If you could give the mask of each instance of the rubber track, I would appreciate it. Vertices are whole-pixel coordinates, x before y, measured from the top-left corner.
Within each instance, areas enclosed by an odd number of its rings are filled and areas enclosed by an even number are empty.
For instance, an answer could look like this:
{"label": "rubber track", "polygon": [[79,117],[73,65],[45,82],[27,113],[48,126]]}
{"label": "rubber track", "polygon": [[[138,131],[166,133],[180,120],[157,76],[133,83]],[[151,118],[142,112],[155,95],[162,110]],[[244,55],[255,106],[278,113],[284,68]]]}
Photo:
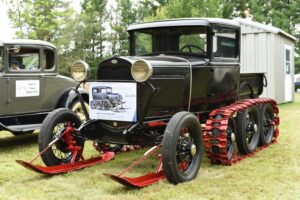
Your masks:
{"label": "rubber track", "polygon": [[[209,118],[206,122],[206,125],[203,137],[205,147],[205,151],[208,158],[211,159],[212,163],[218,164],[229,165],[233,164],[248,157],[252,156],[257,152],[265,148],[270,145],[260,146],[252,153],[246,155],[242,155],[238,154],[238,151],[235,152],[231,159],[228,158],[226,150],[227,139],[226,138],[226,131],[228,124],[228,118],[236,116],[237,112],[242,111],[252,106],[258,105],[269,104],[273,107],[274,113],[274,118],[273,122],[274,128],[274,136],[271,144],[276,143],[276,140],[279,134],[279,130],[278,127],[280,122],[278,116],[279,112],[277,104],[274,100],[267,98],[259,98],[257,99],[248,99],[242,100],[228,106],[218,109],[214,110],[210,113]],[[214,137],[211,132],[214,129],[218,129],[219,133],[218,135]],[[214,119],[216,115],[220,115],[223,117],[220,119]],[[211,149],[215,149],[214,151]]]}

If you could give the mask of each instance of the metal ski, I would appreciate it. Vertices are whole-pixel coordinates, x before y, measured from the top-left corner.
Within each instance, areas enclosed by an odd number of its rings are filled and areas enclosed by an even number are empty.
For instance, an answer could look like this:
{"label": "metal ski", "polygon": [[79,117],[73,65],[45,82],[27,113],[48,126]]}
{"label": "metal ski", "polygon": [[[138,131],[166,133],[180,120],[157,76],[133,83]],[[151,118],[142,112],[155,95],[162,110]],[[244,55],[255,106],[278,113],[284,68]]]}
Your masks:
{"label": "metal ski", "polygon": [[139,188],[145,187],[155,183],[166,178],[163,170],[162,169],[162,159],[160,155],[157,155],[161,158],[160,159],[159,163],[155,172],[148,173],[141,176],[131,178],[123,175],[127,172],[128,172],[137,165],[144,160],[154,153],[155,153],[158,148],[162,146],[160,145],[153,147],[146,152],[143,156],[131,164],[131,165],[121,172],[119,174],[115,175],[108,173],[104,173],[104,175],[117,182],[125,186]]}
{"label": "metal ski", "polygon": [[73,163],[61,164],[63,165],[50,166],[44,167],[46,166],[35,165],[30,162],[28,162],[20,160],[16,160],[16,162],[28,169],[36,172],[42,174],[52,175],[64,173],[76,170],[95,165],[111,160],[114,156],[115,154],[112,152],[106,152],[100,156],[91,158],[86,160],[77,161]]}
{"label": "metal ski", "polygon": [[[97,157],[93,157],[85,160],[82,154],[83,148],[76,143],[72,134],[75,130],[70,121],[66,128],[61,134],[48,144],[46,148],[44,149],[38,154],[29,162],[24,161],[20,160],[15,161],[26,168],[38,173],[52,175],[64,173],[80,169],[98,164],[111,160],[115,156],[115,152],[106,152]],[[69,151],[73,153],[69,163],[62,163],[58,165],[46,166],[34,165],[33,162],[37,159],[53,146],[57,142],[63,138],[66,144]]]}

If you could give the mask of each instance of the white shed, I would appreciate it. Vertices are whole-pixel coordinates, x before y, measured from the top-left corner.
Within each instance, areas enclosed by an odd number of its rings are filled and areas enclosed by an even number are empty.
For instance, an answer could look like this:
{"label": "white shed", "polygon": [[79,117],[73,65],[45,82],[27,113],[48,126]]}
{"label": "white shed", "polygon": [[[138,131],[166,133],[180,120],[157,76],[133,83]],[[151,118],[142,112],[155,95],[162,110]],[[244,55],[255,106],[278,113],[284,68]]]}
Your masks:
{"label": "white shed", "polygon": [[278,28],[256,22],[246,19],[236,18],[235,20],[240,23],[241,29],[241,73],[256,73],[261,72],[265,73],[268,81],[268,86],[264,90],[262,97],[267,97],[275,99],[278,103],[282,103],[294,101],[294,49],[296,38]]}

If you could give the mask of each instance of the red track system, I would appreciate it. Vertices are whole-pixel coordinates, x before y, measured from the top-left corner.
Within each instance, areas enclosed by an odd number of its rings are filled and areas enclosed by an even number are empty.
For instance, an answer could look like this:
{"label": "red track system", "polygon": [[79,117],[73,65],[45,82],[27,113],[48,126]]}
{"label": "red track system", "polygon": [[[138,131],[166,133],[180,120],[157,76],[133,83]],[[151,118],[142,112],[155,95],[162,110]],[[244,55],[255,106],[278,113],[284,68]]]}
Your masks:
{"label": "red track system", "polygon": [[[228,157],[227,148],[227,140],[226,131],[228,128],[228,123],[230,118],[235,116],[237,113],[253,106],[268,104],[272,106],[274,113],[274,118],[271,124],[274,126],[274,133],[272,143],[275,143],[279,133],[278,126],[279,125],[278,108],[276,102],[271,99],[261,98],[259,99],[251,99],[243,100],[227,106],[215,110],[210,113],[209,118],[206,122],[206,125],[203,138],[205,146],[206,153],[213,163],[219,163],[225,165],[230,165],[252,155],[256,152],[266,147],[264,146],[257,148],[255,152],[247,155],[241,155],[235,152],[231,158]],[[82,150],[73,140],[71,133],[73,130],[70,124],[67,130],[59,137],[65,137],[68,141],[67,143],[69,148],[73,153],[73,158],[71,163],[48,167],[44,167],[31,164],[36,159],[55,143],[55,141],[52,142],[30,162],[26,162],[18,160],[17,162],[23,166],[39,173],[48,174],[56,174],[63,173],[79,169],[97,164],[111,160],[115,154],[111,152],[107,152],[98,157],[85,160],[82,156]],[[124,185],[139,188],[150,185],[166,178],[162,166],[162,156],[159,154],[160,161],[157,166],[156,172],[148,173],[141,176],[132,178],[123,175],[128,172],[141,162],[146,159],[151,155],[154,155],[161,145],[159,145],[151,148],[141,157],[120,173],[116,175],[105,173],[104,175]],[[167,125],[165,122],[157,122],[150,125],[153,126]],[[217,129],[219,133],[215,137],[211,133],[213,129]],[[81,158],[81,161],[76,161],[75,159],[78,154]],[[218,149],[218,151],[213,151],[213,149]]]}
{"label": "red track system", "polygon": [[[275,143],[279,133],[278,124],[279,126],[279,119],[278,115],[279,111],[276,103],[274,100],[265,98],[261,98],[257,99],[248,99],[237,102],[228,106],[217,109],[211,112],[208,120],[207,120],[203,139],[204,141],[205,149],[207,156],[211,159],[212,163],[217,163],[225,165],[230,165],[239,161],[247,157],[252,156],[258,151],[268,146],[267,145],[257,148],[255,152],[250,154],[244,155],[240,155],[237,153],[234,154],[231,159],[228,157],[226,147],[227,143],[226,132],[228,125],[228,119],[234,116],[237,112],[242,111],[252,106],[258,105],[269,104],[273,107],[274,113],[274,119],[272,123],[274,127],[274,135],[272,143]],[[221,132],[216,136],[212,136],[211,132],[214,128]],[[220,119],[215,119],[216,114],[223,117]],[[218,152],[211,150],[214,148],[220,149]]]}

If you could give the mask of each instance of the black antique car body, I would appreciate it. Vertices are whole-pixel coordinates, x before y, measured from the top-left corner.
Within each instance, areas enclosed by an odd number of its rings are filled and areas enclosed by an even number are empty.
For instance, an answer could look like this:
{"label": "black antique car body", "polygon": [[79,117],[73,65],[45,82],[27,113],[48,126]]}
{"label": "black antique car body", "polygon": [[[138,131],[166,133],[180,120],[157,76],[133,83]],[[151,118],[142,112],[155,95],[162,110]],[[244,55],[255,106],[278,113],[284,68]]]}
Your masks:
{"label": "black antique car body", "polygon": [[[63,107],[67,108],[80,109],[81,106],[78,102],[77,94],[74,90],[78,84],[70,78],[58,74],[56,48],[53,44],[44,41],[32,40],[7,40],[5,41],[0,41],[0,89],[1,93],[0,102],[0,131],[5,130],[9,131],[16,135],[28,132],[32,132],[35,129],[40,127],[47,114],[57,108]],[[88,102],[88,94],[83,89],[78,90],[82,95],[86,102]]]}
{"label": "black antique car body", "polygon": [[[145,157],[159,147],[163,148],[161,160],[157,173],[144,175],[135,179],[117,175],[107,175],[113,179],[123,184],[138,187],[143,187],[165,177],[173,184],[191,180],[197,176],[204,151],[212,161],[224,164],[230,164],[240,160],[240,156],[247,156],[252,155],[259,145],[270,145],[278,135],[278,110],[274,101],[270,99],[262,99],[258,98],[266,84],[263,74],[256,73],[250,74],[240,74],[240,28],[238,23],[232,20],[204,18],[194,18],[159,21],[132,25],[128,28],[130,44],[129,56],[115,56],[105,60],[98,65],[97,80],[91,81],[94,87],[98,85],[111,87],[123,96],[127,109],[125,113],[100,112],[96,111],[89,120],[82,124],[73,113],[65,109],[59,109],[49,114],[43,123],[39,139],[39,147],[43,161],[49,168],[38,169],[32,164],[21,162],[24,166],[43,173],[56,173],[69,171],[94,164],[92,160],[75,162],[81,154],[85,140],[93,140],[97,150],[101,152],[113,151],[121,148],[107,148],[107,144],[122,145],[151,145],[155,146],[145,153]],[[86,81],[87,76],[84,72],[88,67],[86,63],[80,61],[75,64]],[[107,154],[103,154],[103,161],[113,158]],[[60,163],[72,163],[67,166]],[[56,127],[63,127],[58,132]],[[53,167],[58,171],[52,172]],[[56,155],[58,149],[60,154]]]}
{"label": "black antique car body", "polygon": [[[137,82],[137,108],[138,123],[134,124],[130,123],[117,122],[117,126],[113,126],[114,121],[105,121],[99,120],[82,129],[82,133],[91,134],[89,137],[111,143],[133,144],[150,143],[154,144],[157,134],[149,135],[148,130],[143,134],[148,123],[163,120],[167,121],[176,113],[180,111],[187,111],[201,115],[201,120],[205,121],[208,117],[209,112],[244,98],[256,98],[263,92],[263,74],[240,74],[239,53],[239,43],[240,33],[238,23],[230,20],[220,19],[184,19],[148,23],[129,26],[128,30],[130,35],[130,56],[120,56],[107,59],[98,65],[97,81],[128,82]],[[133,63],[151,66],[151,75],[147,81],[138,83],[131,74]],[[150,44],[149,52],[139,47]],[[196,35],[204,35],[203,38],[199,37],[199,41],[193,41]],[[203,45],[201,50],[195,46],[196,42]],[[190,46],[195,49],[187,52],[183,51]],[[217,44],[213,44],[214,37],[218,38]],[[124,134],[124,130],[131,130],[128,134]],[[217,45],[213,53],[213,45]],[[93,131],[89,130],[92,126]]]}

